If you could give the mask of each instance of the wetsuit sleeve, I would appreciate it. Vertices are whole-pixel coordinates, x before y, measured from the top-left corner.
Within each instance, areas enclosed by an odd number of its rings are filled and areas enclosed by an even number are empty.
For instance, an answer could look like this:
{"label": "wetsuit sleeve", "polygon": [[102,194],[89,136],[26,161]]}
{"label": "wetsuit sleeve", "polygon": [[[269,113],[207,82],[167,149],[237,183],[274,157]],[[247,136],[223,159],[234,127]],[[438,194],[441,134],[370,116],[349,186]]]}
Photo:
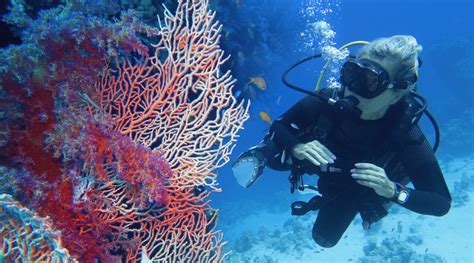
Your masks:
{"label": "wetsuit sleeve", "polygon": [[279,148],[289,151],[297,144],[302,143],[298,137],[307,132],[307,129],[314,123],[318,116],[321,103],[316,97],[308,95],[299,101],[287,111],[274,121],[269,131],[269,137]]}
{"label": "wetsuit sleeve", "polygon": [[409,137],[417,142],[415,143],[408,143],[402,153],[402,163],[415,189],[410,189],[410,195],[406,202],[402,206],[417,213],[431,215],[440,216],[444,215],[449,211],[451,203],[451,197],[442,172],[430,145],[420,128],[417,126],[410,131]]}

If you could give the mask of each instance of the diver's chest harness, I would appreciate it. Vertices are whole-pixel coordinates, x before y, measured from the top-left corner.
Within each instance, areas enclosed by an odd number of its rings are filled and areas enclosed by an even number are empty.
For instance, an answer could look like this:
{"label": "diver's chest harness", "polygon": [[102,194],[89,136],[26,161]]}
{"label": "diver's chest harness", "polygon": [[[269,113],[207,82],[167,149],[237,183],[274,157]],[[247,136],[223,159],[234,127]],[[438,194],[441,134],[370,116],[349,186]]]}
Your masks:
{"label": "diver's chest harness", "polygon": [[[291,207],[293,215],[303,215],[310,211],[315,211],[326,205],[335,199],[344,198],[355,202],[365,224],[369,225],[381,219],[388,213],[386,208],[388,200],[378,195],[371,189],[360,186],[348,175],[356,162],[368,162],[373,163],[381,167],[387,172],[387,176],[393,181],[405,185],[410,181],[405,173],[398,157],[401,150],[407,145],[420,144],[422,138],[421,133],[417,139],[408,137],[409,130],[418,123],[419,118],[417,114],[421,106],[414,98],[407,97],[391,111],[389,117],[395,117],[397,121],[386,121],[391,124],[396,123],[396,126],[387,126],[379,131],[382,138],[375,138],[373,146],[360,151],[368,154],[351,154],[357,145],[353,143],[342,158],[338,158],[334,164],[316,166],[307,161],[303,161],[301,165],[297,163],[291,167],[291,173],[289,177],[291,194],[296,190],[303,191],[307,189],[318,191],[322,195],[316,195],[307,202],[299,201],[292,203]],[[316,124],[309,127],[304,133],[299,134],[304,140],[308,141],[316,139],[333,150],[330,145],[336,143],[340,146],[350,140],[344,137],[348,130],[344,131],[344,119],[334,114],[328,106],[319,116]],[[303,174],[317,174],[319,178],[317,186],[304,183]],[[393,112],[398,116],[392,116]]]}
{"label": "diver's chest harness", "polygon": [[[357,131],[358,127],[351,124],[351,120],[348,120],[334,112],[330,107],[325,107],[319,115],[316,123],[298,135],[302,141],[307,142],[317,140],[333,151],[345,148],[342,152],[335,152],[339,159],[333,164],[316,166],[305,160],[292,165],[289,180],[291,184],[290,189],[292,193],[296,190],[304,191],[304,189],[320,190],[315,186],[305,185],[302,178],[304,174],[316,174],[323,178],[329,174],[333,174],[348,175],[356,162],[368,162],[373,163],[385,169],[391,180],[401,181],[401,178],[393,173],[396,166],[395,162],[398,162],[397,154],[405,145],[421,143],[420,138],[408,138],[407,134],[412,127],[417,124],[417,119],[416,114],[421,106],[414,99],[406,98],[393,110],[398,115],[396,121],[385,120],[384,123],[379,123],[379,129],[371,130],[371,134],[364,134],[365,130]],[[369,137],[364,141],[354,141],[351,137],[351,133],[358,133],[357,137]],[[391,124],[397,123],[396,127]],[[386,126],[387,122],[391,126]]]}

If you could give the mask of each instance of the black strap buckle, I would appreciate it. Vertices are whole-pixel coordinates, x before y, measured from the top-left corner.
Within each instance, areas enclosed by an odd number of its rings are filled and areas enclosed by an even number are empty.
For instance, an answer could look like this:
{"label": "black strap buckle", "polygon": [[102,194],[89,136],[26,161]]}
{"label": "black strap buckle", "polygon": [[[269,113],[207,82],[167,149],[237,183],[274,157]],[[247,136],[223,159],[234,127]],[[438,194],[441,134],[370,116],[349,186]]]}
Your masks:
{"label": "black strap buckle", "polygon": [[301,201],[299,201],[293,202],[291,206],[291,214],[299,216],[304,215],[308,212],[311,211],[316,211],[321,208],[323,204],[323,200],[322,196],[318,195],[317,195],[313,197],[307,202]]}
{"label": "black strap buckle", "polygon": [[302,174],[298,172],[292,171],[288,179],[291,185],[290,186],[290,191],[292,194],[294,193],[296,189],[300,189],[300,187],[302,183]]}

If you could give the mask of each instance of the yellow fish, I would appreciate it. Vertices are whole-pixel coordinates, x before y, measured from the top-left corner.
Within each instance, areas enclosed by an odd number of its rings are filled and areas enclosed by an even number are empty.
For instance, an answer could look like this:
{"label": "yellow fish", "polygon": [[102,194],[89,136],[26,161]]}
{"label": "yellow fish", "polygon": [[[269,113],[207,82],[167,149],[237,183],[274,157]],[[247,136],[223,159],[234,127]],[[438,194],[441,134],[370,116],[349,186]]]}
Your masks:
{"label": "yellow fish", "polygon": [[268,114],[265,112],[261,111],[260,110],[259,115],[262,120],[270,125],[272,125],[272,121]]}
{"label": "yellow fish", "polygon": [[266,81],[261,77],[257,76],[255,77],[250,77],[250,79],[249,83],[253,84],[258,87],[258,88],[262,90],[266,90]]}

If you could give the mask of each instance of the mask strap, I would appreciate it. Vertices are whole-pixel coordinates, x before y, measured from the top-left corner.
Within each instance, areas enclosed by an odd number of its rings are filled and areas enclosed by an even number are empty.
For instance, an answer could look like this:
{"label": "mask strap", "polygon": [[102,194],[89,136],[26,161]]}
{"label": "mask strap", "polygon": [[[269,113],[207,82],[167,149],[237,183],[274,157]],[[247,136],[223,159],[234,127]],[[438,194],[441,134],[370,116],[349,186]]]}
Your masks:
{"label": "mask strap", "polygon": [[417,60],[415,62],[415,74],[418,80],[419,77],[419,74],[418,69],[422,66],[423,62],[420,56],[418,54],[417,56]]}

